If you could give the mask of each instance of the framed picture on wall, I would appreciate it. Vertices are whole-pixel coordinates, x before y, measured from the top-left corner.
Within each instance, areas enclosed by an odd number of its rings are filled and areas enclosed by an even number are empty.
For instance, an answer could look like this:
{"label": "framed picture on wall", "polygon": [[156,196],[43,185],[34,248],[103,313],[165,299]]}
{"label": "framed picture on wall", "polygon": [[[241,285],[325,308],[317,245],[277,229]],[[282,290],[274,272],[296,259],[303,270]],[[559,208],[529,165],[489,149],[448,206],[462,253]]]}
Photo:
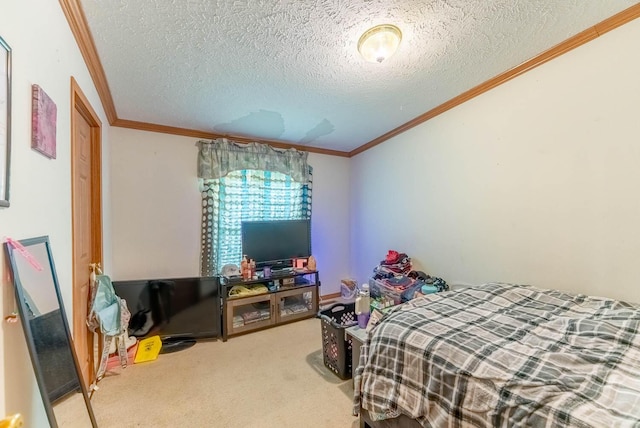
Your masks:
{"label": "framed picture on wall", "polygon": [[0,207],[9,207],[9,188],[10,166],[11,121],[11,49],[1,36],[0,39]]}
{"label": "framed picture on wall", "polygon": [[32,87],[32,148],[37,151],[52,159],[56,159],[56,132],[57,110],[56,104],[52,100],[39,85],[34,84]]}

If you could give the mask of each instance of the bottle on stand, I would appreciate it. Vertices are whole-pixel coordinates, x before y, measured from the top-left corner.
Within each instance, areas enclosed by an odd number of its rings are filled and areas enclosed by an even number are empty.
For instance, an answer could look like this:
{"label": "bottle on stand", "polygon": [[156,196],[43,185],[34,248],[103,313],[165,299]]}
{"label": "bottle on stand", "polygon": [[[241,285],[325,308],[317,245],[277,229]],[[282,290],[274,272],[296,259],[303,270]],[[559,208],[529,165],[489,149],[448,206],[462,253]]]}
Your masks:
{"label": "bottle on stand", "polygon": [[355,305],[355,311],[358,320],[358,324],[360,328],[365,329],[368,323],[370,315],[370,297],[368,284],[363,284],[356,298]]}
{"label": "bottle on stand", "polygon": [[249,261],[250,279],[257,279],[256,272],[256,264],[254,259],[250,259]]}
{"label": "bottle on stand", "polygon": [[241,263],[241,275],[243,279],[250,279],[250,276],[248,276],[249,270],[249,263],[248,259],[246,255],[244,255],[242,260]]}

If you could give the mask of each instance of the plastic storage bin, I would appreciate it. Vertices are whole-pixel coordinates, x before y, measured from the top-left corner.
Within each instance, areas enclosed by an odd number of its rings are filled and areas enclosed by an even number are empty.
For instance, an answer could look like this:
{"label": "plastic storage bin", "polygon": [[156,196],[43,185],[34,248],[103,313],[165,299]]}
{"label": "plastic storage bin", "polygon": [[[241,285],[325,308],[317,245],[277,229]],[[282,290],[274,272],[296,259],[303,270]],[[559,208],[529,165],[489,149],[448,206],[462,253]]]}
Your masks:
{"label": "plastic storage bin", "polygon": [[325,310],[321,310],[318,314],[321,320],[324,365],[337,375],[337,376],[344,380],[352,378],[352,345],[351,340],[345,338],[345,329],[358,323],[355,311],[355,303],[349,303],[345,304],[339,303],[333,305]]}
{"label": "plastic storage bin", "polygon": [[369,286],[370,294],[372,298],[377,298],[386,297],[394,301],[394,305],[400,304],[402,300],[401,296],[401,292],[385,285],[383,283],[372,278],[369,278]]}

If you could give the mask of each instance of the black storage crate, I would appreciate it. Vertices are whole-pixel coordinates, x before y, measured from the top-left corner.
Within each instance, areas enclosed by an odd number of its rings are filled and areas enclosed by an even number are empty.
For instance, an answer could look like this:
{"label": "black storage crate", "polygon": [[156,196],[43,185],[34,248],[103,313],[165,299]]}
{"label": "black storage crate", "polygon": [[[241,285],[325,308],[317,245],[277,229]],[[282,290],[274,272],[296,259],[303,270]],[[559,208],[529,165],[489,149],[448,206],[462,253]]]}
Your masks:
{"label": "black storage crate", "polygon": [[323,358],[325,366],[335,373],[339,377],[344,380],[352,378],[352,346],[351,339],[345,339],[345,329],[358,323],[355,311],[355,303],[349,303],[345,304],[339,303],[319,312],[319,316],[321,320],[323,352]]}

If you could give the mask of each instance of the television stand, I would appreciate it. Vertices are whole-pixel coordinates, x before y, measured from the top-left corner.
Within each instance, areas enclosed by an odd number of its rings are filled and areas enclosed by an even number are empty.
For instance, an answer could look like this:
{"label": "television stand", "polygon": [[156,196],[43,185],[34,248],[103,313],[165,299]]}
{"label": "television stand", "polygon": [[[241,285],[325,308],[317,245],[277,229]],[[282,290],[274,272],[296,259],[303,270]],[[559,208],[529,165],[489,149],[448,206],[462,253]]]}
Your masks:
{"label": "television stand", "polygon": [[318,310],[318,298],[320,282],[318,272],[309,270],[274,271],[270,277],[245,280],[241,282],[230,282],[223,279],[221,283],[221,290],[223,311],[223,341],[226,341],[228,337],[246,333],[286,323],[317,316]]}
{"label": "television stand", "polygon": [[196,339],[189,337],[169,337],[162,340],[162,347],[159,354],[164,354],[176,352],[192,347],[196,344]]}

